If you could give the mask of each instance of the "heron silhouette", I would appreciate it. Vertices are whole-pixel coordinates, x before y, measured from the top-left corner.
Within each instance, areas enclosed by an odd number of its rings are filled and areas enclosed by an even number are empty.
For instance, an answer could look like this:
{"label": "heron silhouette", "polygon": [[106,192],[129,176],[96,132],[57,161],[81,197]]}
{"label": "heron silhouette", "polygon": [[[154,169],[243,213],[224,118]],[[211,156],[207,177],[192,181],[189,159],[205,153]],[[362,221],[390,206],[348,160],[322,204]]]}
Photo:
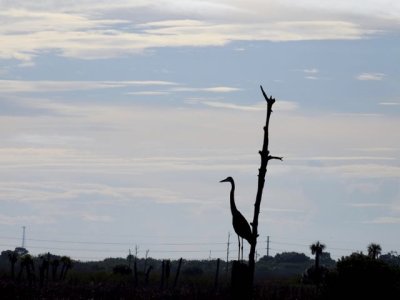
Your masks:
{"label": "heron silhouette", "polygon": [[[242,253],[242,260],[243,258],[243,239],[245,239],[251,244],[253,239],[251,229],[249,224],[245,218],[236,207],[235,202],[234,195],[235,189],[235,185],[234,181],[232,177],[228,177],[220,182],[231,182],[230,201],[230,208],[231,208],[233,228],[238,236],[239,251],[238,256],[238,260],[240,260],[240,249]],[[239,242],[241,237],[242,243]]]}

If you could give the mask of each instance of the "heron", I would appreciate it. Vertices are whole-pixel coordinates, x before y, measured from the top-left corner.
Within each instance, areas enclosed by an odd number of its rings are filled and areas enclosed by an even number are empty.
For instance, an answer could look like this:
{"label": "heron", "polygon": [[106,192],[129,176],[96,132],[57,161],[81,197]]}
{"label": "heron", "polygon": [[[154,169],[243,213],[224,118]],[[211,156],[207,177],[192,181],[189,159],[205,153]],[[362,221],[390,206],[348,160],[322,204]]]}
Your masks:
{"label": "heron", "polygon": [[[240,248],[242,252],[242,259],[243,257],[243,239],[246,239],[251,245],[253,238],[251,229],[249,224],[245,218],[236,207],[235,202],[234,195],[235,189],[235,185],[234,181],[232,177],[228,177],[220,182],[231,182],[230,201],[230,205],[232,216],[232,222],[234,230],[238,236],[239,252],[238,256],[238,260],[240,260]],[[241,237],[242,243],[239,242]]]}

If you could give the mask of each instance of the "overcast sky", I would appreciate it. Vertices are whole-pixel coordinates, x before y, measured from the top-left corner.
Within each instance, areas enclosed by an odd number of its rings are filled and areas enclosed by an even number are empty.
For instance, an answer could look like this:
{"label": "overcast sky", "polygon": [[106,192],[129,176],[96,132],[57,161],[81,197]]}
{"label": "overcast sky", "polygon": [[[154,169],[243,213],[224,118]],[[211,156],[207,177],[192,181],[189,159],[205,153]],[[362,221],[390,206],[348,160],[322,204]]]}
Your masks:
{"label": "overcast sky", "polygon": [[260,216],[258,253],[264,256],[267,236],[271,238],[270,253],[297,251],[311,255],[307,246],[319,239],[335,259],[355,251],[365,251],[370,242],[380,243],[384,252],[400,251],[399,231],[400,223],[400,2],[393,0],[321,0],[292,1],[220,0],[210,1],[188,0],[44,1],[2,0],[0,7],[0,249],[8,249],[21,245],[22,225],[27,227],[27,249],[34,254],[49,252],[86,260],[115,256],[125,257],[137,244],[140,257],[149,249],[149,255],[158,258],[226,258],[227,233],[231,231],[231,259],[237,255],[229,205],[229,184],[218,182],[229,175],[236,179],[236,205],[248,220],[252,219],[266,108],[259,85],[277,100],[272,116],[270,147],[272,155],[283,156],[285,161],[270,161]]}

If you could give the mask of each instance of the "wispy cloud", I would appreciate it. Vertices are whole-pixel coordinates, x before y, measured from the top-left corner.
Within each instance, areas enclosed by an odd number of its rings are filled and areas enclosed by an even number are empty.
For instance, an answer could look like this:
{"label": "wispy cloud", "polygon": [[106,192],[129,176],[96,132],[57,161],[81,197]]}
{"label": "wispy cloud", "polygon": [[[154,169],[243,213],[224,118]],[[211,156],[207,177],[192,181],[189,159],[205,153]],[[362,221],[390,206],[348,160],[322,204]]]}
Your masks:
{"label": "wispy cloud", "polygon": [[317,75],[319,74],[319,70],[316,68],[307,68],[305,69],[293,69],[292,71],[303,73],[305,79],[314,80],[320,79],[319,78]]}
{"label": "wispy cloud", "polygon": [[11,225],[32,224],[48,224],[55,223],[55,220],[47,216],[45,217],[41,215],[16,215],[12,216],[10,215],[0,214],[0,224],[5,225]]}
{"label": "wispy cloud", "polygon": [[139,91],[137,92],[129,92],[124,94],[128,95],[132,95],[147,96],[153,96],[166,95],[170,94],[170,92],[164,91]]}
{"label": "wispy cloud", "polygon": [[303,72],[307,74],[318,74],[319,72],[319,70],[315,68],[312,68],[308,69],[304,69]]}
{"label": "wispy cloud", "polygon": [[84,90],[100,89],[119,88],[133,86],[167,86],[176,85],[176,83],[167,81],[97,81],[48,81],[50,80],[42,81],[38,80],[34,81],[23,80],[0,80],[0,88],[3,93],[32,92],[52,92]]}
{"label": "wispy cloud", "polygon": [[[134,3],[123,1],[108,5],[89,1],[81,5],[74,3],[68,8],[61,4],[48,5],[48,7],[31,5],[22,2],[14,5],[0,4],[1,16],[6,21],[0,30],[2,45],[0,52],[1,58],[29,61],[42,54],[50,51],[63,56],[85,59],[108,58],[139,53],[149,49],[168,47],[222,46],[233,41],[287,41],[337,39],[359,39],[375,31],[359,25],[355,20],[336,18],[325,12],[326,18],[316,14],[305,14],[306,9],[300,6],[294,6],[290,9],[281,3],[268,1],[268,5],[257,2],[245,5],[239,1],[228,4],[224,2],[215,3],[195,1],[179,1],[180,5],[175,1],[166,0],[162,4]],[[132,7],[134,12],[130,12],[126,7]],[[140,19],[131,15],[141,15]],[[133,22],[136,18],[140,22]],[[163,17],[159,18],[162,11]],[[275,13],[281,10],[281,14]]]}
{"label": "wispy cloud", "polygon": [[400,106],[400,102],[381,102],[378,104],[385,106]]}
{"label": "wispy cloud", "polygon": [[266,207],[265,210],[269,212],[286,213],[304,213],[304,210],[299,209],[285,208],[280,208]]}
{"label": "wispy cloud", "polygon": [[359,112],[361,113],[356,112],[352,113],[353,112],[346,113],[348,112],[344,112],[342,113],[335,113],[331,114],[334,116],[349,117],[382,117],[383,115],[384,114],[374,113],[367,113]]}
{"label": "wispy cloud", "polygon": [[265,110],[265,107],[262,107],[258,105],[249,106],[241,105],[230,103],[221,102],[211,101],[202,101],[201,103],[207,106],[217,108],[221,108],[238,110],[249,111],[261,111]]}
{"label": "wispy cloud", "polygon": [[351,164],[339,166],[334,166],[328,167],[328,170],[341,174],[347,177],[370,178],[395,178],[400,176],[400,166],[392,165],[378,164],[366,163],[364,164]]}
{"label": "wispy cloud", "polygon": [[382,160],[396,160],[396,158],[395,157],[375,156],[316,156],[312,157],[292,157],[288,159],[291,160],[308,160],[329,161],[355,161],[360,160],[364,161],[377,160],[377,161]]}
{"label": "wispy cloud", "polygon": [[113,221],[113,218],[107,215],[100,215],[85,213],[86,214],[82,214],[81,217],[84,221],[91,222],[104,222],[108,223]]}
{"label": "wispy cloud", "polygon": [[389,204],[379,203],[350,203],[346,205],[348,206],[358,208],[370,208],[383,207],[387,207],[391,206]]}
{"label": "wispy cloud", "polygon": [[356,76],[357,81],[358,80],[363,81],[380,81],[384,79],[386,75],[383,73],[362,73]]}
{"label": "wispy cloud", "polygon": [[396,217],[386,216],[384,217],[379,217],[374,219],[370,221],[366,221],[365,223],[378,224],[399,224],[400,222],[400,217]]}
{"label": "wispy cloud", "polygon": [[[161,188],[127,187],[102,184],[69,182],[62,182],[47,181],[39,183],[33,182],[2,182],[0,189],[0,197],[6,201],[19,202],[34,205],[41,205],[45,202],[54,204],[57,203],[67,202],[72,200],[76,201],[87,202],[92,198],[91,202],[95,202],[99,204],[107,204],[121,202],[142,200],[151,201],[158,203],[193,203],[194,200],[188,199],[178,192]],[[85,220],[94,221],[95,217],[90,214],[80,214]],[[106,220],[101,217],[97,220]],[[108,218],[107,221],[112,221]]]}
{"label": "wispy cloud", "polygon": [[365,148],[351,148],[350,150],[356,151],[367,152],[374,152],[379,153],[392,152],[398,150],[397,148],[389,147],[367,147]]}
{"label": "wispy cloud", "polygon": [[204,87],[203,88],[191,87],[182,86],[180,87],[174,87],[170,89],[170,91],[177,92],[200,92],[219,93],[229,93],[241,91],[241,89],[236,87],[224,86]]}
{"label": "wispy cloud", "polygon": [[[232,109],[236,110],[249,111],[265,111],[266,107],[266,106],[265,102],[260,102],[256,104],[252,105],[242,105],[224,102],[212,101],[201,101],[200,103],[207,106],[218,108]],[[276,109],[278,110],[285,111],[289,111],[296,110],[298,107],[297,103],[288,101],[279,101],[276,105]]]}

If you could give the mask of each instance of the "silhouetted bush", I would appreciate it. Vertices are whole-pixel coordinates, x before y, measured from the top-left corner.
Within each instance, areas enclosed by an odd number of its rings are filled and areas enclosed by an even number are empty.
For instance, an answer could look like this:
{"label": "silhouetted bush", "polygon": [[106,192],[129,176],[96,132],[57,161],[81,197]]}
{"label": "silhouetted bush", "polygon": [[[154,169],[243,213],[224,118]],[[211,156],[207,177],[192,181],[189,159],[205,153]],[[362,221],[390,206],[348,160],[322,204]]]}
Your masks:
{"label": "silhouetted bush", "polygon": [[132,269],[128,267],[130,266],[119,264],[121,265],[117,265],[113,268],[113,272],[114,274],[123,275],[128,275],[132,274]]}
{"label": "silhouetted bush", "polygon": [[327,274],[324,288],[321,297],[324,299],[374,299],[374,300],[381,299],[389,300],[400,299],[400,274],[399,269],[391,266],[379,259],[373,259],[362,254],[355,253],[338,261],[336,269]]}
{"label": "silhouetted bush", "polygon": [[194,267],[189,267],[184,269],[182,272],[185,276],[196,277],[194,276],[199,276],[203,275],[204,271],[199,267],[198,267],[192,266]]}

